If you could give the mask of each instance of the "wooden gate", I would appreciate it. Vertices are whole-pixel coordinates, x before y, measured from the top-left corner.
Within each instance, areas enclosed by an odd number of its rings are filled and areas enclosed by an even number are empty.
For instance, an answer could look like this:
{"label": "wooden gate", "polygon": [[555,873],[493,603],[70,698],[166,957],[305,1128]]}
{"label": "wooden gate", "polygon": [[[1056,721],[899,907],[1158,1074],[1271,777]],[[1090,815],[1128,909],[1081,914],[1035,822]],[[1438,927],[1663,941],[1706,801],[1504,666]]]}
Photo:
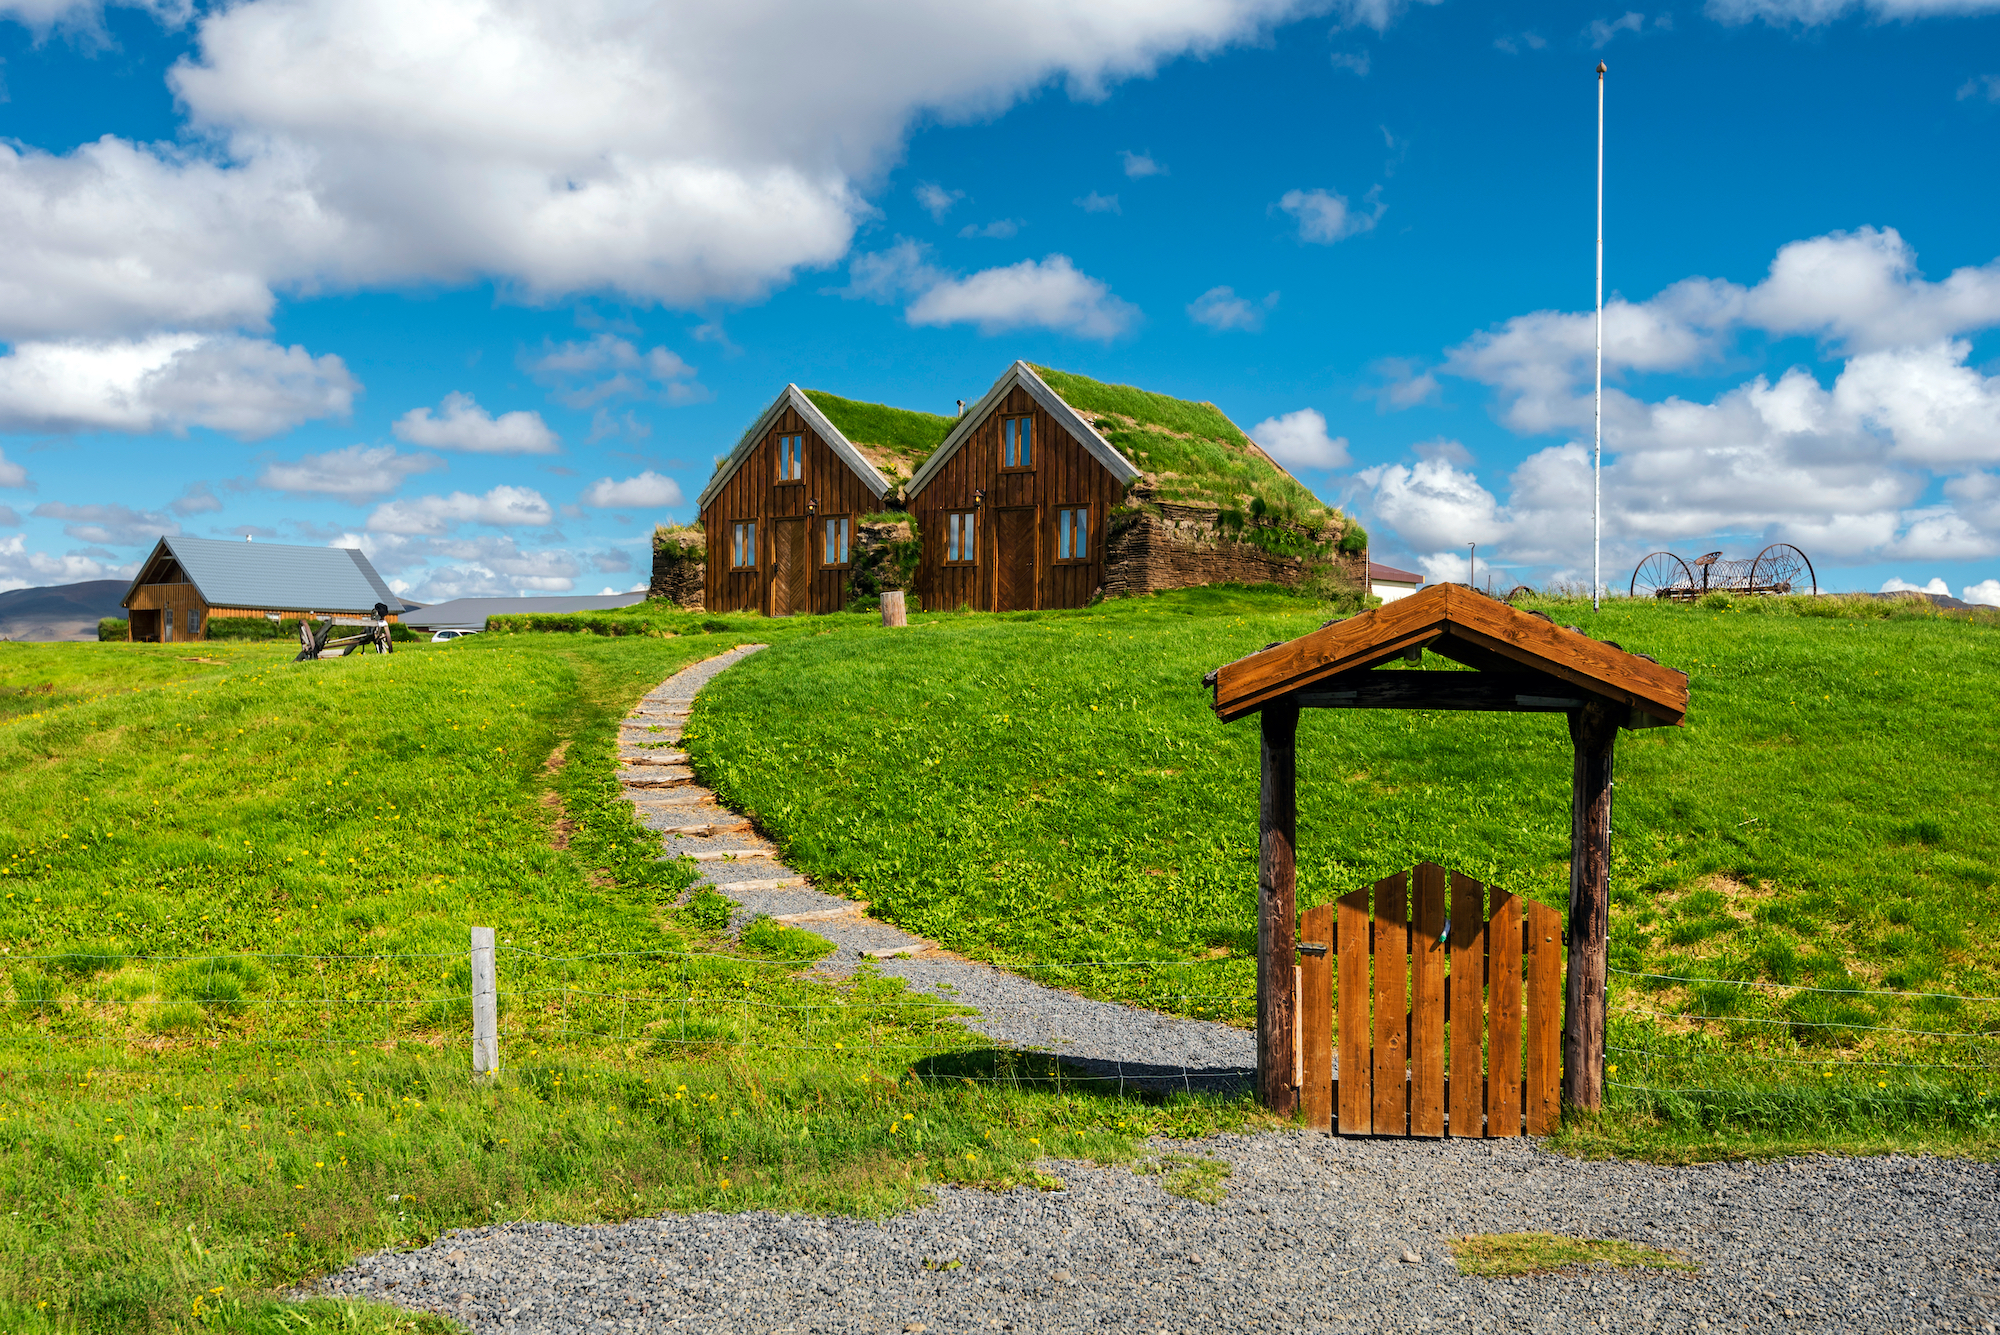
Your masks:
{"label": "wooden gate", "polygon": [[1560,1114],[1564,947],[1559,912],[1503,891],[1478,882],[1427,863],[1301,915],[1298,1005],[1301,1101],[1309,1126],[1348,1134],[1506,1137],[1553,1132]]}

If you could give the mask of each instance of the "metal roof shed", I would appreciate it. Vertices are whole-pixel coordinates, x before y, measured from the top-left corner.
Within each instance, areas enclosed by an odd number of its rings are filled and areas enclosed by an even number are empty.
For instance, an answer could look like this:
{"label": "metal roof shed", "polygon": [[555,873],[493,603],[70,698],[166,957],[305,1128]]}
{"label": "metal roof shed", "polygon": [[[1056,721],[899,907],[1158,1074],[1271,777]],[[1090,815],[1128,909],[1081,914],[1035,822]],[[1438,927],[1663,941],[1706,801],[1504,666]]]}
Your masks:
{"label": "metal roof shed", "polygon": [[393,622],[404,609],[404,603],[387,586],[362,552],[354,549],[227,541],[176,536],[161,538],[132,581],[120,603],[130,610],[128,639],[166,642],[206,638],[209,619],[216,616],[273,616],[309,613],[366,616],[380,604]]}

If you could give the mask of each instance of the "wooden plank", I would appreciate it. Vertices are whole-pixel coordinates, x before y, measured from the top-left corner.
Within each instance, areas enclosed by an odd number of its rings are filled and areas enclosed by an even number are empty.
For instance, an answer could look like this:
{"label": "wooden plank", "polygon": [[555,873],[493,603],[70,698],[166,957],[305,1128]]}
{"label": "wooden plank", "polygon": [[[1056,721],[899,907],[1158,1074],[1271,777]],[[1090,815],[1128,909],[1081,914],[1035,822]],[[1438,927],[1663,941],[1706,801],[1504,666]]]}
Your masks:
{"label": "wooden plank", "polygon": [[1521,1129],[1522,1030],[1522,947],[1520,899],[1497,887],[1492,891],[1487,928],[1488,954],[1488,1136],[1517,1137]]}
{"label": "wooden plank", "polygon": [[1561,1069],[1561,1027],[1563,988],[1563,945],[1561,937],[1561,915],[1554,909],[1530,900],[1526,914],[1526,1089],[1524,1100],[1528,1134],[1551,1135],[1560,1123]]}
{"label": "wooden plank", "polygon": [[1334,911],[1331,905],[1321,905],[1302,914],[1301,944],[1317,943],[1326,948],[1325,953],[1302,955],[1300,960],[1304,1077],[1301,1099],[1306,1126],[1327,1132],[1332,1129],[1333,1097],[1333,1023],[1332,998]]}
{"label": "wooden plank", "polygon": [[1492,710],[1512,712],[1565,712],[1587,703],[1585,693],[1557,678],[1545,674],[1412,670],[1385,671],[1367,670],[1340,674],[1299,693],[1299,704],[1305,708]]}
{"label": "wooden plank", "polygon": [[1279,704],[1265,710],[1260,717],[1261,774],[1259,816],[1260,844],[1258,918],[1258,1093],[1264,1108],[1283,1117],[1296,1109],[1297,1091],[1294,1081],[1294,982],[1296,963],[1296,730],[1298,710]]}
{"label": "wooden plank", "polygon": [[1409,929],[1407,914],[1408,873],[1400,873],[1376,882],[1374,930],[1372,1117],[1374,1135],[1408,1135],[1408,1052],[1409,1008],[1406,990]]}
{"label": "wooden plank", "polygon": [[1444,1073],[1445,1053],[1446,948],[1439,943],[1446,915],[1446,873],[1434,863],[1423,863],[1415,869],[1411,941],[1411,1013],[1407,1046],[1410,1057],[1410,1135],[1440,1137],[1445,1133]]}
{"label": "wooden plank", "polygon": [[1339,1087],[1338,1129],[1345,1134],[1369,1134],[1372,1130],[1369,997],[1369,891],[1363,888],[1337,900],[1338,974],[1336,1002],[1338,1010],[1337,1034]]}
{"label": "wooden plank", "polygon": [[1686,714],[1688,680],[1680,673],[1454,585],[1438,585],[1224,666],[1217,670],[1214,709],[1225,722],[1243,714],[1274,694],[1305,689],[1325,678],[1383,659],[1386,651],[1435,636],[1448,628],[1466,641],[1623,702],[1640,704],[1652,716],[1676,723]]}
{"label": "wooden plank", "polygon": [[1569,716],[1573,747],[1572,837],[1563,1052],[1564,1104],[1594,1111],[1601,1106],[1604,1057],[1605,993],[1607,964],[1613,757],[1618,725],[1609,708],[1592,705]]}
{"label": "wooden plank", "polygon": [[1483,1061],[1485,933],[1483,884],[1453,871],[1450,875],[1450,1000],[1449,1133],[1454,1137],[1478,1137],[1484,1135]]}

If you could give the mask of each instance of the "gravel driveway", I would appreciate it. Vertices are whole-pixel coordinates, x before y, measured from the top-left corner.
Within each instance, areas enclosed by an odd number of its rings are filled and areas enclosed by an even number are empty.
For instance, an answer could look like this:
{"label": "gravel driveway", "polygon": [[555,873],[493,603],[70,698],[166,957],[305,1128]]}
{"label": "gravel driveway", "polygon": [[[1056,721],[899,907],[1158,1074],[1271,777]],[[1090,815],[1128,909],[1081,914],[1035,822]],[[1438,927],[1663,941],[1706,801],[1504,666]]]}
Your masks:
{"label": "gravel driveway", "polygon": [[[476,1331],[934,1332],[1489,1331],[1992,1331],[2000,1305],[2000,1189],[1992,1166],[1937,1159],[1815,1157],[1754,1166],[1662,1167],[1558,1158],[1531,1141],[1348,1141],[1312,1133],[1270,1133],[1154,1147],[1228,1160],[1227,1198],[1211,1206],[1165,1194],[1158,1176],[1071,1163],[1043,1165],[1068,1183],[1065,1191],[940,1189],[934,1204],[882,1222],[762,1214],[669,1216],[589,1229],[529,1223],[457,1232],[415,1253],[368,1257],[316,1287],[322,1293],[368,1295],[454,1317]],[[1459,1276],[1443,1244],[1453,1233],[1535,1231],[1627,1239],[1685,1251],[1699,1273],[1590,1271],[1506,1280]]]}

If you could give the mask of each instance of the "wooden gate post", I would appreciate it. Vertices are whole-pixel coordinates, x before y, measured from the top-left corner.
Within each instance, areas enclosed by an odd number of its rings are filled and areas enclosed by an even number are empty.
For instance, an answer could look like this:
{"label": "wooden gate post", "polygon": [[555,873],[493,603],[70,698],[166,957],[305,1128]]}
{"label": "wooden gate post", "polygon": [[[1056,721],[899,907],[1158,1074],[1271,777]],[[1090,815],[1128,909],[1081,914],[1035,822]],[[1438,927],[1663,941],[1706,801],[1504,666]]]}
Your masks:
{"label": "wooden gate post", "polygon": [[1294,1113],[1299,1098],[1295,1078],[1296,861],[1296,734],[1300,705],[1288,695],[1267,704],[1260,713],[1260,824],[1258,972],[1258,1097],[1264,1107],[1282,1116]]}
{"label": "wooden gate post", "polygon": [[1563,1105],[1593,1111],[1602,1106],[1606,1004],[1610,858],[1614,745],[1624,709],[1594,700],[1568,715],[1574,749],[1571,866],[1563,1038]]}

